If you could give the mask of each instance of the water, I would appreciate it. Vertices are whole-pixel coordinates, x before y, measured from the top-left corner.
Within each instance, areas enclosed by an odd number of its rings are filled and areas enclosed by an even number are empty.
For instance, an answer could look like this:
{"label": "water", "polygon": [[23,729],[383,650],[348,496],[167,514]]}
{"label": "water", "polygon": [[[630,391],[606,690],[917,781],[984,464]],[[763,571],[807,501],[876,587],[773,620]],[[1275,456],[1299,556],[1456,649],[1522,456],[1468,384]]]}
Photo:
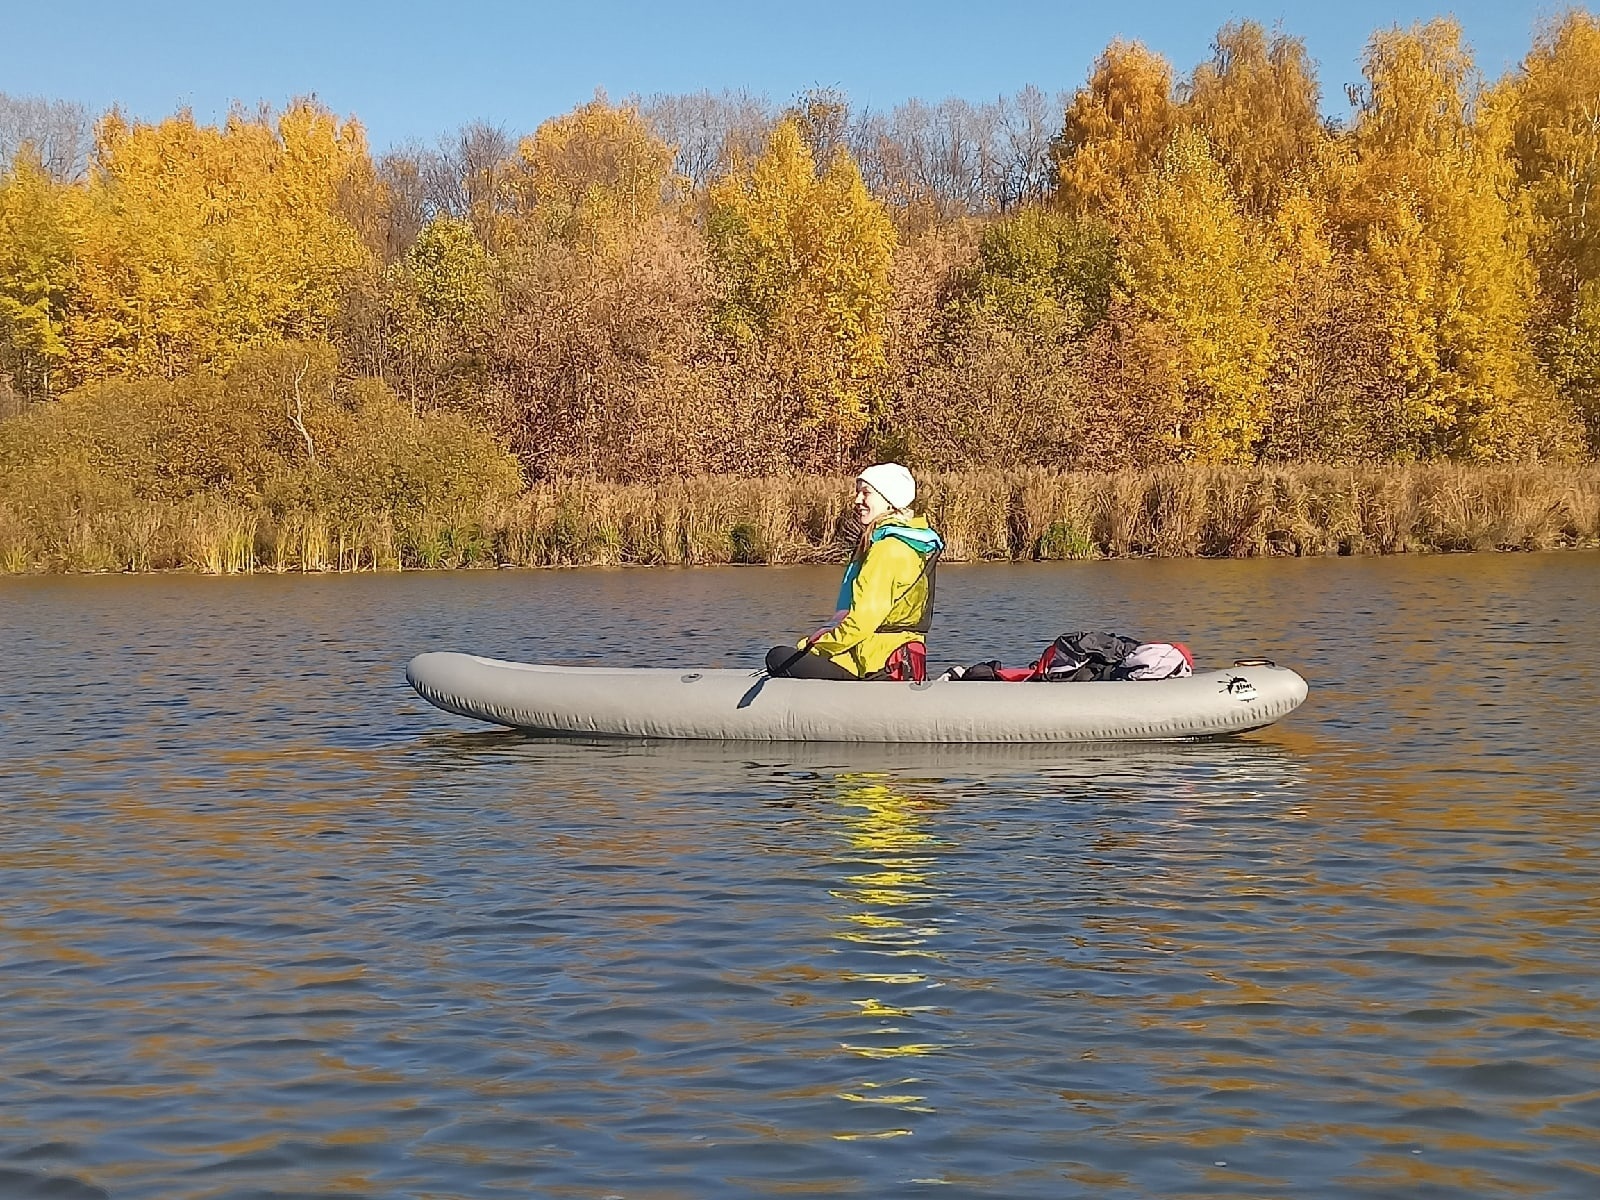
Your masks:
{"label": "water", "polygon": [[399,674],[414,651],[447,647],[550,661],[736,666],[826,615],[834,573],[823,569],[519,572],[311,579],[92,578],[0,581],[0,619],[11,653],[0,701],[0,1196],[180,1200],[258,1197],[1275,1197],[1591,1197],[1600,1193],[1600,876],[1599,555],[1571,554],[1293,562],[1132,562],[944,569],[935,660],[1030,659],[1055,632],[1084,627],[1183,637],[1211,664],[1264,654],[1310,678],[1312,699],[1279,727],[1231,742],[1106,750],[577,744],[478,729],[421,704]]}

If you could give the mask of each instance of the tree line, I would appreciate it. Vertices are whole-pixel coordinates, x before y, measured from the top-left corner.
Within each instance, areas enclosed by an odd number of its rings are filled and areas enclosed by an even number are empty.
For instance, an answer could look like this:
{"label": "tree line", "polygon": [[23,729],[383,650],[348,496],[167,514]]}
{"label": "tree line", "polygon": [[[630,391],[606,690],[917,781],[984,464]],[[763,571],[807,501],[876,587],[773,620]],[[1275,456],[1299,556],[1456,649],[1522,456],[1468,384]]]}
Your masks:
{"label": "tree line", "polygon": [[[1600,205],[1600,20],[1575,9],[1541,27],[1521,65],[1499,81],[1481,78],[1456,22],[1443,19],[1371,36],[1348,123],[1324,120],[1317,74],[1301,39],[1242,21],[1219,31],[1210,58],[1185,75],[1137,42],[1113,42],[1079,88],[1054,98],[1033,87],[990,104],[909,102],[887,112],[855,112],[842,94],[816,90],[781,108],[742,93],[594,100],[519,137],[488,125],[374,157],[360,125],[307,100],[203,126],[185,112],[151,123],[39,101],[0,101],[0,383],[0,468],[15,480],[117,475],[140,495],[192,487],[289,496],[336,477],[356,504],[362,483],[334,460],[348,444],[391,491],[433,440],[503,491],[509,454],[527,482],[577,475],[629,483],[692,474],[845,473],[867,458],[894,456],[927,471],[1019,466],[1103,470],[1185,463],[1524,461],[1593,457],[1600,449]],[[241,439],[260,451],[229,468]]]}

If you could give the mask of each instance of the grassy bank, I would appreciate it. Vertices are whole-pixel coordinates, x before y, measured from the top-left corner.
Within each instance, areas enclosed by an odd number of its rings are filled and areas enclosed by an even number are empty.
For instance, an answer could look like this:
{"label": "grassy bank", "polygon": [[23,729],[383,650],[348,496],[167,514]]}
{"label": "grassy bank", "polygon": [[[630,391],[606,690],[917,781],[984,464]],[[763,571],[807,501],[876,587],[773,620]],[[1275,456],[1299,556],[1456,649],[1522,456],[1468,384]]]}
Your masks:
{"label": "grassy bank", "polygon": [[[206,497],[103,508],[33,506],[26,511],[0,503],[0,570],[7,573],[186,569],[209,573],[560,565],[786,563],[840,559],[851,537],[847,480],[818,477],[757,479],[705,476],[650,485],[620,485],[580,480],[528,489],[511,503],[396,516],[393,511],[351,517],[304,508],[282,511]],[[1236,557],[1536,549],[1600,545],[1600,467],[1478,467],[1441,465],[1400,467],[1173,468],[1109,474],[1034,471],[930,475],[924,481],[922,506],[948,542],[947,561],[1030,560],[1139,556]]]}

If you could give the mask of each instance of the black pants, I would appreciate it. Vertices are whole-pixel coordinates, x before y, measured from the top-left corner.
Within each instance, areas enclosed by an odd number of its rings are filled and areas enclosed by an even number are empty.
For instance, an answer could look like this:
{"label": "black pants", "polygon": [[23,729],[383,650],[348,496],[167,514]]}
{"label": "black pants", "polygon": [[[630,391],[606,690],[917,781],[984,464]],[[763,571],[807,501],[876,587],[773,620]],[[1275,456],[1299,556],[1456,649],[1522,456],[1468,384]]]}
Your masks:
{"label": "black pants", "polygon": [[808,651],[796,658],[798,648],[791,645],[774,646],[766,655],[766,667],[769,674],[775,677],[833,680],[858,680],[858,676],[819,653]]}

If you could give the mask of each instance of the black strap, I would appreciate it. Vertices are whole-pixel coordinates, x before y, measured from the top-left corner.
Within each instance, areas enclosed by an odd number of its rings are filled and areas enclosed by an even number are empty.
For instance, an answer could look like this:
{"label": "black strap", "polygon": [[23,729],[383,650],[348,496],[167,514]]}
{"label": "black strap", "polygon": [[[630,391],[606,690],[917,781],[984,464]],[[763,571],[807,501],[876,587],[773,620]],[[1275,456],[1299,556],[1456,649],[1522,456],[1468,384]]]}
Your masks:
{"label": "black strap", "polygon": [[942,552],[942,547],[927,556],[918,575],[912,582],[890,605],[891,610],[909,595],[925,575],[928,579],[928,591],[922,615],[916,623],[881,624],[875,632],[882,633],[926,633],[930,631],[933,619],[936,587],[936,563]]}

